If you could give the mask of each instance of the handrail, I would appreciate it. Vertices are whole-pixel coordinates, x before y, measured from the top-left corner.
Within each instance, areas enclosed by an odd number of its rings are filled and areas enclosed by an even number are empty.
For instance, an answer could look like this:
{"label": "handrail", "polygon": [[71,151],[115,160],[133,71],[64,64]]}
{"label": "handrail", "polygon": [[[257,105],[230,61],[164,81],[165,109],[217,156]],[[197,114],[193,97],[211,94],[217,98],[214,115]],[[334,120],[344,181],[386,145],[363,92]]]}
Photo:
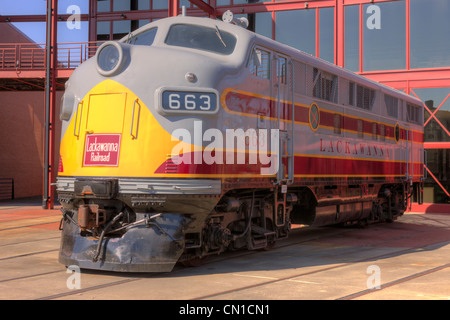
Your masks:
{"label": "handrail", "polygon": [[[131,123],[131,127],[130,134],[133,140],[136,139],[137,139],[139,126],[140,112],[141,106],[139,102],[139,98],[136,98],[134,101],[133,106],[132,119]],[[134,124],[135,112],[136,102],[138,105],[137,115],[136,128],[136,134],[133,134]]]}

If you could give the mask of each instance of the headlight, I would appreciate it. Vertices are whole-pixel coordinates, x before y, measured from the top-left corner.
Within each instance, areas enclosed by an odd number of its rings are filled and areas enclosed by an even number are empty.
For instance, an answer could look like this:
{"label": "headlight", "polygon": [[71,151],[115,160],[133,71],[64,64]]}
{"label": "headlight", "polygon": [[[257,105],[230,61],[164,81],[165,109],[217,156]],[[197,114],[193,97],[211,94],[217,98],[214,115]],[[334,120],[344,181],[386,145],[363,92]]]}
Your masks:
{"label": "headlight", "polygon": [[119,43],[115,42],[106,42],[99,47],[96,54],[97,68],[99,73],[105,76],[111,76],[121,71],[125,63],[125,58],[124,51],[122,47]]}
{"label": "headlight", "polygon": [[72,114],[74,107],[79,103],[79,99],[78,99],[74,96],[72,92],[68,91],[66,91],[63,95],[61,99],[60,106],[60,120],[69,120]]}

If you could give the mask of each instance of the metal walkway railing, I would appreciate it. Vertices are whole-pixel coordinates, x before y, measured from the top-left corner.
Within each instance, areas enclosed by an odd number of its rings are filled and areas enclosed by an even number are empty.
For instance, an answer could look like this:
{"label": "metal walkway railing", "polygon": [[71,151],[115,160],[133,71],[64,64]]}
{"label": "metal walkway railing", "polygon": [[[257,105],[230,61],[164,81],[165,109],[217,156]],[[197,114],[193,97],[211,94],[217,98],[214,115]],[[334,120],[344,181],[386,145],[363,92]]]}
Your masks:
{"label": "metal walkway railing", "polygon": [[[29,43],[0,43],[0,71],[5,70],[44,70],[46,53],[45,44]],[[93,42],[58,43],[57,50],[58,69],[74,69],[82,63],[82,62],[95,55],[96,50],[100,46],[102,42]]]}

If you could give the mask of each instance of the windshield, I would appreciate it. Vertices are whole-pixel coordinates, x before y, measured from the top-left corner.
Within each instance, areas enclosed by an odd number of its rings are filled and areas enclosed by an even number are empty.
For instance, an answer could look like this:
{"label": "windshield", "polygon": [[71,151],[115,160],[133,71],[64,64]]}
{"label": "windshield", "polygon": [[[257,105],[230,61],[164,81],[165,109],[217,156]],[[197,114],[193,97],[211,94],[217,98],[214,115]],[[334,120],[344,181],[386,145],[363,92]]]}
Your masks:
{"label": "windshield", "polygon": [[169,45],[198,49],[217,53],[227,55],[231,54],[234,50],[236,43],[236,37],[226,31],[221,31],[217,28],[209,28],[201,26],[181,24],[171,26],[166,39],[165,43]]}
{"label": "windshield", "polygon": [[154,28],[147,30],[129,39],[127,39],[126,43],[134,45],[152,45],[155,37],[156,36],[157,28]]}

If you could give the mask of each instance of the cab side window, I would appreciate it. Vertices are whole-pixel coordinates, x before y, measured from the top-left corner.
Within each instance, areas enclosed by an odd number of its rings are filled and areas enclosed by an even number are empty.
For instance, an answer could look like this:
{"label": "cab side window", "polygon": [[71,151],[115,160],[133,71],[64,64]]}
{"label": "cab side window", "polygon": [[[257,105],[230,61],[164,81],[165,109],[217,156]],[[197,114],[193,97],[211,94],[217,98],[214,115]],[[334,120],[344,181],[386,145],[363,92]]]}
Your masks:
{"label": "cab side window", "polygon": [[248,66],[250,73],[257,77],[266,79],[270,79],[270,52],[259,48],[254,48],[249,58]]}

